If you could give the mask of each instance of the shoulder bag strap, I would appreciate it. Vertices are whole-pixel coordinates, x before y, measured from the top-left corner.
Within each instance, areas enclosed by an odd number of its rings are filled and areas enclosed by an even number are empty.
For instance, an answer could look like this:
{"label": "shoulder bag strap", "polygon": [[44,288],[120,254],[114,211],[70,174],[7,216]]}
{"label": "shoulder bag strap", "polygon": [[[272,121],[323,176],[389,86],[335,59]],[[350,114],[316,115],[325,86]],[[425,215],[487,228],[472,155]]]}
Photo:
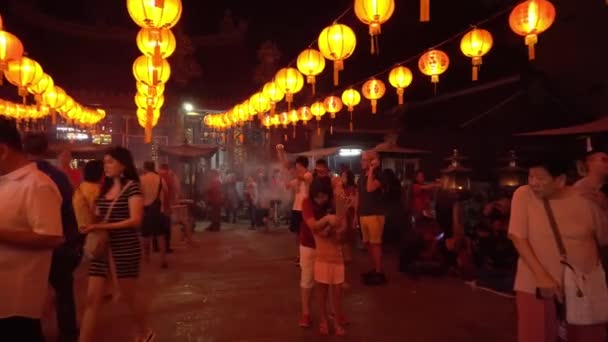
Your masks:
{"label": "shoulder bag strap", "polygon": [[543,199],[543,203],[549,222],[550,226],[560,254],[562,261],[566,261],[567,255],[565,247],[555,219],[554,214],[548,199]]}
{"label": "shoulder bag strap", "polygon": [[132,181],[128,181],[126,185],[122,188],[118,195],[114,198],[110,204],[106,213],[103,221],[101,222],[107,222],[109,218],[114,206],[117,201],[127,189],[131,186],[133,182]]}

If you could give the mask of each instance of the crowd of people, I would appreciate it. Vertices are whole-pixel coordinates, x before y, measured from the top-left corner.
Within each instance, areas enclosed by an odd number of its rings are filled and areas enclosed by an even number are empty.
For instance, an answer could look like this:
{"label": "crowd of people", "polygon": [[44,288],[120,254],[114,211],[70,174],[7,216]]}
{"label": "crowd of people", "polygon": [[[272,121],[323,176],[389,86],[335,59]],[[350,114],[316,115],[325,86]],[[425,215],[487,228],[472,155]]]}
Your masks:
{"label": "crowd of people", "polygon": [[[1,200],[0,211],[4,219],[0,225],[0,274],[2,278],[0,296],[0,332],[9,339],[23,341],[44,341],[40,321],[47,298],[47,287],[53,287],[60,342],[93,341],[98,314],[106,296],[114,295],[125,301],[134,317],[136,341],[150,342],[156,337],[147,322],[146,305],[142,302],[139,279],[142,254],[145,261],[149,261],[151,239],[159,239],[160,259],[161,268],[168,268],[165,252],[170,250],[171,207],[176,197],[176,181],[165,164],[157,174],[154,163],[146,162],[141,177],[135,166],[131,153],[125,148],[117,147],[109,149],[102,160],[89,160],[82,171],[71,166],[72,158],[68,150],[59,154],[57,167],[48,162],[48,142],[45,133],[33,133],[22,136],[13,120],[0,117],[0,196]],[[88,267],[88,280],[85,312],[78,327],[74,295],[74,270],[83,263]],[[139,236],[143,236],[143,252]]]}
{"label": "crowd of people", "polygon": [[[301,328],[311,328],[314,317],[319,334],[344,336],[349,322],[342,300],[354,247],[358,245],[368,253],[369,271],[360,275],[363,285],[380,286],[388,282],[383,263],[388,238],[399,247],[399,270],[412,277],[428,274],[449,274],[516,298],[519,342],[554,342],[561,336],[569,341],[604,342],[608,317],[608,293],[603,265],[607,258],[601,247],[608,244],[608,201],[604,187],[608,173],[608,155],[600,150],[589,151],[584,158],[587,173],[575,183],[568,177],[569,162],[557,157],[546,157],[530,163],[528,184],[515,189],[499,188],[486,197],[469,191],[447,191],[437,182],[426,182],[424,171],[417,171],[411,183],[400,183],[381,167],[381,157],[372,149],[361,155],[361,173],[357,176],[345,165],[333,174],[324,159],[317,159],[311,169],[308,158],[298,156],[293,163],[287,159],[282,145],[277,145],[278,165],[252,170],[249,175],[208,170],[203,191],[209,231],[221,231],[222,222],[236,223],[245,212],[251,229],[266,231],[285,223],[297,238],[293,251],[300,273]],[[49,285],[54,291],[60,341],[92,341],[100,309],[108,295],[124,300],[133,316],[135,341],[153,342],[155,335],[148,322],[138,280],[142,262],[150,262],[153,247],[159,250],[159,270],[169,268],[166,254],[171,252],[171,225],[177,222],[175,212],[180,184],[167,166],[146,161],[139,172],[129,151],[121,147],[110,148],[101,160],[89,160],[81,171],[71,167],[69,151],[59,155],[57,168],[46,160],[48,143],[44,134],[20,134],[14,121],[0,117],[0,254],[0,333],[24,341],[44,341],[40,322]],[[83,263],[89,270],[84,316],[77,325],[74,295],[74,270]],[[398,239],[386,233],[393,224],[398,226]],[[193,227],[185,227],[187,236]]]}

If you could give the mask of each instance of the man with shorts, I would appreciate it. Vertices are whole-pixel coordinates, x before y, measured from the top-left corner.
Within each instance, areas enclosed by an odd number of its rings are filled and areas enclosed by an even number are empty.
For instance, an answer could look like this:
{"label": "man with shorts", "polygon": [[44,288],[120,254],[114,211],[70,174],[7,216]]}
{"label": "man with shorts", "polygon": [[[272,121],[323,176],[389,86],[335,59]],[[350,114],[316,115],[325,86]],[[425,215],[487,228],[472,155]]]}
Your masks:
{"label": "man with shorts", "polygon": [[[294,199],[290,222],[290,230],[295,233],[299,233],[300,226],[302,222],[302,205],[305,199],[308,198],[309,186],[312,180],[312,175],[308,170],[308,159],[303,156],[298,156],[295,162],[294,178],[287,184],[288,188],[294,190]],[[299,256],[295,263],[299,265]]]}
{"label": "man with shorts", "polygon": [[379,156],[376,151],[370,150],[362,154],[361,161],[362,174],[358,182],[357,206],[356,210],[361,229],[363,241],[367,248],[372,264],[374,268],[366,273],[362,274],[362,279],[365,285],[380,285],[386,283],[386,277],[383,272],[382,261],[382,241],[385,218],[384,204],[383,199],[383,184]]}

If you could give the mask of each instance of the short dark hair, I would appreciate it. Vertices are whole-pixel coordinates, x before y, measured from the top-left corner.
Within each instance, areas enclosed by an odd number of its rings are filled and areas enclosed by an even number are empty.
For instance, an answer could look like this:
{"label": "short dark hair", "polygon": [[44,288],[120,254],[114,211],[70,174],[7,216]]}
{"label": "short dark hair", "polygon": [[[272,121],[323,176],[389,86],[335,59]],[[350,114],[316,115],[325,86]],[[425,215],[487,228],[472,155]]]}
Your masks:
{"label": "short dark hair", "polygon": [[345,186],[356,186],[355,178],[354,173],[350,170],[344,170],[341,175],[346,174],[346,179],[347,177],[346,184],[343,185]]}
{"label": "short dark hair", "polygon": [[593,149],[589,151],[587,151],[584,155],[584,159],[582,160],[587,160],[596,154],[602,153],[606,153],[605,152],[604,150],[597,149]]}
{"label": "short dark hair", "polygon": [[324,159],[317,159],[315,163],[315,165],[321,165],[327,167],[328,167],[328,164],[326,160]]}
{"label": "short dark hair", "polygon": [[102,178],[104,173],[104,169],[103,162],[99,160],[90,160],[85,164],[83,172],[84,174],[84,180],[88,182],[95,183],[100,182]]}
{"label": "short dark hair", "polygon": [[[333,207],[333,189],[331,179],[328,177],[321,177],[314,179],[310,185],[309,192],[309,200],[312,202],[313,212],[315,219],[320,219],[331,211]],[[318,194],[326,194],[328,197],[328,201],[324,205],[320,206],[314,200]]]}
{"label": "short dark hair", "polygon": [[151,172],[155,172],[156,168],[156,165],[154,161],[145,161],[143,164],[143,169],[146,171]]}
{"label": "short dark hair", "polygon": [[46,135],[43,133],[28,133],[24,138],[23,145],[24,151],[29,154],[33,156],[42,156],[47,153],[49,144]]}
{"label": "short dark hair", "polygon": [[321,177],[313,180],[310,185],[309,192],[309,198],[314,199],[319,193],[323,193],[328,195],[331,201],[333,197],[333,189],[331,179],[328,177]]}
{"label": "short dark hair", "polygon": [[305,168],[308,168],[309,164],[309,161],[307,157],[303,156],[298,156],[295,161],[296,164],[300,164],[301,165]]}
{"label": "short dark hair", "polygon": [[566,176],[568,172],[571,165],[568,160],[562,157],[555,155],[546,155],[535,160],[529,163],[529,168],[542,168],[546,170],[551,176],[555,178],[563,175]]}
{"label": "short dark hair", "polygon": [[164,163],[160,165],[160,169],[165,170],[169,170],[169,165],[166,163]]}
{"label": "short dark hair", "polygon": [[6,145],[11,149],[17,151],[22,151],[23,147],[22,143],[21,136],[17,127],[16,120],[0,115],[0,144]]}

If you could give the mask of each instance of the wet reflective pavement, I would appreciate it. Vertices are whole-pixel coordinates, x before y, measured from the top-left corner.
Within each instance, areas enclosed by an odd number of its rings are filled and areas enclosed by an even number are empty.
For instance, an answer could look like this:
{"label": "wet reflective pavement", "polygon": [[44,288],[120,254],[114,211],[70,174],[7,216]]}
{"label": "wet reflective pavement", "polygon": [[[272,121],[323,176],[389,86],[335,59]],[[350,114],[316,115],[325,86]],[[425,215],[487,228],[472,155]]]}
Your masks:
{"label": "wet reflective pavement", "polygon": [[[369,268],[364,251],[355,251],[353,264],[346,267],[351,286],[345,293],[345,310],[350,322],[347,337],[320,337],[316,328],[304,330],[297,326],[299,315],[299,270],[293,263],[296,251],[295,237],[284,228],[266,233],[248,230],[246,225],[224,226],[222,232],[197,232],[198,247],[190,248],[178,242],[174,246],[176,250],[169,258],[169,269],[161,270],[157,259],[144,267],[141,281],[142,293],[148,300],[150,307],[150,321],[156,332],[158,342],[201,342],[366,341],[394,342],[413,341],[472,341],[515,342],[514,300],[473,289],[459,280],[447,278],[409,279],[397,272],[395,255],[386,255],[386,265],[389,284],[381,287],[366,287],[360,284],[358,275]],[[112,302],[105,305],[98,324],[97,340],[114,342],[131,341],[131,322],[124,303]],[[81,314],[86,282],[83,270],[78,270],[76,291]],[[55,341],[55,320],[47,317],[44,321],[45,331],[51,342]]]}

